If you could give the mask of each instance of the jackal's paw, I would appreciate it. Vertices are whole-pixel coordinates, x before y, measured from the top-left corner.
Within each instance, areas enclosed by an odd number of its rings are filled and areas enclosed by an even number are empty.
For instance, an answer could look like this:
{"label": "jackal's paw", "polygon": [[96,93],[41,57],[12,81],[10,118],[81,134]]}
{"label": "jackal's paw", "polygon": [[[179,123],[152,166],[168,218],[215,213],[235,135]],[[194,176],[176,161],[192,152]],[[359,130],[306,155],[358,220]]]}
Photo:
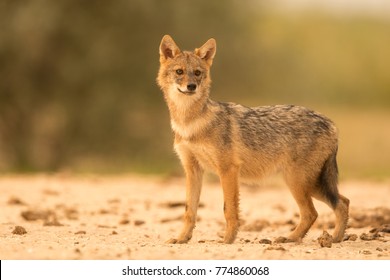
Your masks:
{"label": "jackal's paw", "polygon": [[177,239],[173,238],[168,240],[167,239],[166,244],[183,244],[188,243],[189,239]]}
{"label": "jackal's paw", "polygon": [[347,235],[340,235],[336,236],[333,236],[332,238],[332,242],[335,243],[339,243],[345,240],[348,240],[349,236]]}
{"label": "jackal's paw", "polygon": [[234,234],[226,234],[226,236],[224,238],[223,243],[227,244],[231,244],[234,243],[235,239],[236,239],[237,233],[232,233]]}
{"label": "jackal's paw", "polygon": [[292,239],[285,237],[282,236],[277,238],[273,241],[276,243],[289,243],[297,241]]}
{"label": "jackal's paw", "polygon": [[229,238],[225,238],[222,243],[229,244],[230,244],[234,243],[235,239]]}

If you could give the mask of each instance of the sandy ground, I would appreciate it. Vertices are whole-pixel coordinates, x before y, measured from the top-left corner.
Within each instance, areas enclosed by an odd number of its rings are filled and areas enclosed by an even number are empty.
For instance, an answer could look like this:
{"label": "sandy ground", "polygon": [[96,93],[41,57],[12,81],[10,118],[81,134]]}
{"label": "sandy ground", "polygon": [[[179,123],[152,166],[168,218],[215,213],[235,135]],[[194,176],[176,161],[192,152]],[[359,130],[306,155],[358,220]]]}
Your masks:
{"label": "sandy ground", "polygon": [[241,186],[241,216],[243,225],[234,244],[228,246],[220,242],[224,227],[222,192],[217,182],[205,182],[202,193],[199,220],[192,239],[188,244],[180,245],[165,244],[166,240],[176,236],[181,228],[185,194],[184,179],[180,178],[173,179],[149,178],[129,175],[114,177],[55,175],[36,175],[32,176],[0,176],[0,259],[385,259],[390,260],[390,183],[342,182],[339,190],[351,200],[349,228],[346,237],[350,239],[341,243],[329,244],[331,248],[321,246],[318,240],[325,230],[332,234],[334,216],[328,207],[320,202],[315,204],[320,216],[306,237],[300,243],[274,243],[275,239],[280,236],[286,236],[298,221],[298,209],[287,188],[276,179],[264,183],[260,186]]}

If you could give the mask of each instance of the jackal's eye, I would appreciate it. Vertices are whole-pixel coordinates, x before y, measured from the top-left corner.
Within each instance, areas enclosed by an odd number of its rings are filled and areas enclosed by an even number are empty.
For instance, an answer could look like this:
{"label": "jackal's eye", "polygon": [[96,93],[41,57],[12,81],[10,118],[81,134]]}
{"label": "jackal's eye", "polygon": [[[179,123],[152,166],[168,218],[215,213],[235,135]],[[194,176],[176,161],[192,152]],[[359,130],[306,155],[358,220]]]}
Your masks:
{"label": "jackal's eye", "polygon": [[195,76],[200,76],[201,75],[201,71],[199,70],[195,70],[194,72]]}
{"label": "jackal's eye", "polygon": [[176,74],[181,75],[185,72],[181,69],[177,69],[176,72]]}

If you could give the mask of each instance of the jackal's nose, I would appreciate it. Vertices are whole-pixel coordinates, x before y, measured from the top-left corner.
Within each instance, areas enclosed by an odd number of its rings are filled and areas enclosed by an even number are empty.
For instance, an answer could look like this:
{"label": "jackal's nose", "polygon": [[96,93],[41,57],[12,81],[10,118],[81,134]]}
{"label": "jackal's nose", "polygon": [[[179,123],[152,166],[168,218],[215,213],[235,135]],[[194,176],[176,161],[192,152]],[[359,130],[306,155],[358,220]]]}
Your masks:
{"label": "jackal's nose", "polygon": [[195,85],[197,84],[188,84],[187,86],[187,90],[190,91],[195,91],[197,86]]}

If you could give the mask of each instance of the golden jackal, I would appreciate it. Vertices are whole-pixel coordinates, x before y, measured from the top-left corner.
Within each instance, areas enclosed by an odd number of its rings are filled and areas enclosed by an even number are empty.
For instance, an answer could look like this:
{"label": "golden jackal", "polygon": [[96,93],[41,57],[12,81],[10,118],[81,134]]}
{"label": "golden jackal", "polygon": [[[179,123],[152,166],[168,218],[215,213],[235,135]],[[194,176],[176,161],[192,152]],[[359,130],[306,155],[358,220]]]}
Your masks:
{"label": "golden jackal", "polygon": [[191,238],[195,224],[202,183],[203,169],[208,169],[218,174],[223,189],[226,224],[225,243],[234,243],[239,227],[239,179],[260,179],[273,171],[280,170],[288,186],[300,209],[300,222],[293,232],[288,236],[287,241],[296,241],[304,237],[318,215],[313,204],[312,197],[324,202],[334,210],[336,218],[336,225],[333,237],[334,242],[342,241],[347,224],[349,203],[347,198],[339,194],[337,186],[338,176],[336,157],[338,147],[337,130],[334,124],[327,117],[303,107],[287,105],[255,107],[251,108],[232,103],[215,102],[209,99],[211,81],[210,70],[216,51],[216,41],[210,38],[204,45],[193,52],[181,51],[169,35],[164,35],[160,45],[160,66],[157,81],[162,90],[169,109],[174,137],[174,147],[184,168],[186,176],[186,194],[185,221],[184,227],[177,239],[169,239],[168,243],[187,243]]}

